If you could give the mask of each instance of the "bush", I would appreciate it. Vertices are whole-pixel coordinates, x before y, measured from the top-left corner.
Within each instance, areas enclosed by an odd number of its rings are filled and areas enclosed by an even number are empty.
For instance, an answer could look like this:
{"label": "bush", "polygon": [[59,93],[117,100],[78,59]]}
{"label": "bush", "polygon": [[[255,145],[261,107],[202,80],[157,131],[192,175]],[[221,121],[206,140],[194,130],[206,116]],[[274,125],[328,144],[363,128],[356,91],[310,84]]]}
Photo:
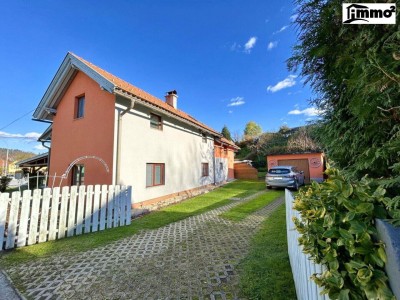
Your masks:
{"label": "bush", "polygon": [[2,176],[0,179],[0,192],[5,192],[11,180],[12,179],[6,176]]}
{"label": "bush", "polygon": [[383,243],[376,238],[375,218],[399,217],[398,213],[399,199],[384,198],[386,191],[381,187],[373,186],[371,181],[365,177],[357,183],[353,183],[346,179],[336,170],[332,169],[327,171],[329,179],[321,184],[314,183],[307,189],[302,189],[295,198],[294,208],[300,212],[303,221],[295,219],[296,228],[302,235],[298,242],[303,246],[303,251],[311,256],[315,262],[324,264],[328,269],[322,274],[314,274],[312,279],[319,285],[323,287],[323,293],[327,293],[331,299],[393,299],[384,269],[386,258]]}
{"label": "bush", "polygon": [[265,170],[266,168],[266,162],[265,158],[260,158],[252,162],[252,166],[258,170],[259,172],[260,170],[260,172]]}

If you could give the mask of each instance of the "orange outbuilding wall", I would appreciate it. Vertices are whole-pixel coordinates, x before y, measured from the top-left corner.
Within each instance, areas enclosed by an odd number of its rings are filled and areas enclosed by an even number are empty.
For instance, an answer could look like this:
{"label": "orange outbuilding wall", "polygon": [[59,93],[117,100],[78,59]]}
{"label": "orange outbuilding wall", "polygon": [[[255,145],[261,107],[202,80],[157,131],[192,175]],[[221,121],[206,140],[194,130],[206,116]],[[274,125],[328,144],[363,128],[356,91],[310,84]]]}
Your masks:
{"label": "orange outbuilding wall", "polygon": [[[114,127],[115,96],[105,91],[101,90],[99,85],[89,77],[82,72],[78,72],[65,93],[57,108],[57,113],[53,118],[52,145],[49,175],[51,176],[64,174],[71,163],[78,158],[84,156],[95,156],[102,159],[106,164],[108,168],[108,173],[101,162],[95,159],[85,159],[77,163],[85,165],[85,177],[84,184],[112,184]],[[77,97],[85,95],[84,117],[77,119],[75,115]],[[72,170],[67,178],[62,180],[61,186],[71,185],[72,177]],[[54,186],[60,185],[60,178],[56,177]],[[51,187],[54,179],[50,177],[48,183]]]}
{"label": "orange outbuilding wall", "polygon": [[324,173],[323,175],[325,165],[324,160],[324,153],[302,153],[300,154],[289,154],[269,155],[266,157],[268,168],[269,169],[274,166],[283,165],[278,162],[285,161],[285,165],[288,160],[293,160],[294,162],[300,160],[308,160],[308,164],[310,180],[319,181],[317,182],[322,182],[324,178]]}
{"label": "orange outbuilding wall", "polygon": [[221,144],[215,143],[214,152],[215,157],[218,158],[222,158],[227,159],[228,167],[228,179],[233,179],[235,178],[234,173],[234,158],[235,154],[234,150],[228,147],[223,147],[219,145]]}

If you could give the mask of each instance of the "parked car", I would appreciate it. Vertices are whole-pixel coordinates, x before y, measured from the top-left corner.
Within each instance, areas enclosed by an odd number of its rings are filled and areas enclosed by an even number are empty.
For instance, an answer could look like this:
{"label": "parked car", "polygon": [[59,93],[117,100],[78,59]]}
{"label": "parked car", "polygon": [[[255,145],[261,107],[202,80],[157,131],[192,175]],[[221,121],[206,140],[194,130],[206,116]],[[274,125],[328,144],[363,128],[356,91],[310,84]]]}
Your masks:
{"label": "parked car", "polygon": [[273,187],[279,187],[292,188],[296,190],[301,186],[304,185],[304,171],[298,171],[296,167],[292,166],[276,166],[269,169],[266,175],[266,180],[265,178],[267,188],[269,189]]}

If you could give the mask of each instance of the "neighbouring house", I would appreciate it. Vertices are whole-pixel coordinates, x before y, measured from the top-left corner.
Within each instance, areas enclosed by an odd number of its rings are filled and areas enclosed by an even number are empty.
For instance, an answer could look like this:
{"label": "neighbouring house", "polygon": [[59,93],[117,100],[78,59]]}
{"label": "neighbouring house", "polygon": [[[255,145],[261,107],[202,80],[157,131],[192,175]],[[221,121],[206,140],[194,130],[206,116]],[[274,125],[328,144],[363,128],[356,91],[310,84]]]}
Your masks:
{"label": "neighbouring house", "polygon": [[234,152],[239,149],[234,143],[226,139],[218,132],[178,109],[178,96],[176,91],[168,92],[163,101],[69,52],[66,56],[40,102],[33,115],[35,120],[52,123],[39,139],[43,143],[50,143],[49,160],[49,185],[60,186],[74,185],[113,184],[131,185],[133,190],[133,207],[164,200],[185,192],[196,190],[233,179]]}
{"label": "neighbouring house", "polygon": [[284,166],[290,165],[291,166],[296,166],[300,171],[304,171],[305,183],[310,183],[310,181],[314,181],[321,182],[324,180],[324,172],[326,168],[325,155],[321,152],[309,153],[281,154],[267,155],[266,157],[268,169],[279,165]]}

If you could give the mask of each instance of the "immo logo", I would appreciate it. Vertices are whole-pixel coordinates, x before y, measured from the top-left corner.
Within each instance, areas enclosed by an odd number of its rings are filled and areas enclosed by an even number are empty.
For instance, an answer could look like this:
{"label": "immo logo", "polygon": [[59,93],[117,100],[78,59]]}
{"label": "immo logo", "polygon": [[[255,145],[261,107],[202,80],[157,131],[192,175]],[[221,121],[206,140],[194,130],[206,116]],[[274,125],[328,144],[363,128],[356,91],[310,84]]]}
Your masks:
{"label": "immo logo", "polygon": [[396,3],[359,3],[355,4],[349,3],[342,3],[342,20],[344,24],[396,24]]}

